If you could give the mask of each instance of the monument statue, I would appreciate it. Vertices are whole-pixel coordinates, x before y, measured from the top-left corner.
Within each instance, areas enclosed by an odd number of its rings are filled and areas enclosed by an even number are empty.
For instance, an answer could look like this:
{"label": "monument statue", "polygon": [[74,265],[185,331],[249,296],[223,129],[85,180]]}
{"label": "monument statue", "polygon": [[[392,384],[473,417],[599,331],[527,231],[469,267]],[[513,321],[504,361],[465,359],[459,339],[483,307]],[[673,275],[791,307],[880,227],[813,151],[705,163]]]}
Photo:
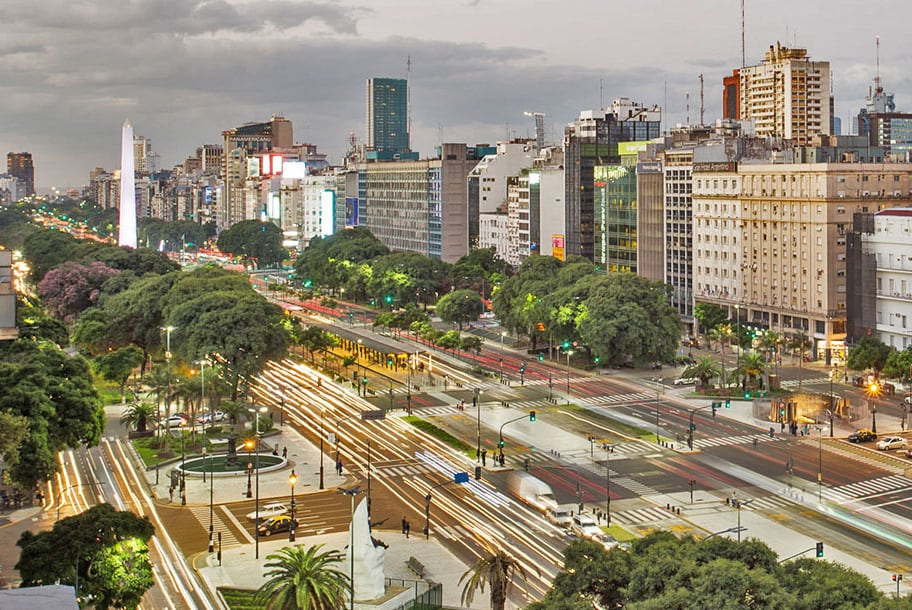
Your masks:
{"label": "monument statue", "polygon": [[385,592],[384,581],[384,563],[385,545],[376,543],[371,536],[369,518],[366,501],[361,499],[354,511],[349,533],[348,559],[352,574],[353,594],[356,600],[372,600],[383,596]]}

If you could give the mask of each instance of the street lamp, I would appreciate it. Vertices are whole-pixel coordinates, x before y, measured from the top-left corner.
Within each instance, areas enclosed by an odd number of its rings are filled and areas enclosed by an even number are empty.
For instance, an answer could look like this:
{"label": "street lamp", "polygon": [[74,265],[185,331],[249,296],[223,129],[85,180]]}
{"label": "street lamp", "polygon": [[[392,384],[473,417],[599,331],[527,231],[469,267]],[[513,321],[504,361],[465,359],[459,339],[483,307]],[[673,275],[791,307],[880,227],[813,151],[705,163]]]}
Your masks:
{"label": "street lamp", "polygon": [[660,420],[659,422],[660,414],[660,395],[664,389],[663,378],[659,377],[657,380],[658,386],[656,390],[656,439],[657,443],[660,442]]}
{"label": "street lamp", "polygon": [[833,392],[833,383],[834,373],[837,371],[834,369],[829,370],[829,384],[830,388],[829,397],[829,407],[828,414],[830,426],[830,437],[832,438],[834,434],[833,426],[835,404]]}
{"label": "street lamp", "polygon": [[213,526],[213,506],[214,484],[214,472],[213,459],[214,455],[210,451],[209,455],[210,477],[210,492],[209,515],[209,529],[208,552],[211,553],[214,551]]}
{"label": "street lamp", "polygon": [[166,401],[166,414],[168,417],[166,420],[166,435],[170,436],[170,412],[171,390],[171,364],[172,354],[170,348],[171,333],[176,329],[172,326],[166,326],[159,329],[166,332],[166,347],[165,356],[167,364],[167,369],[168,379]]}
{"label": "street lamp", "polygon": [[474,390],[473,405],[476,409],[477,431],[476,461],[477,462],[481,461],[481,438],[480,415],[480,403],[479,398],[481,391],[477,386]]}
{"label": "street lamp", "polygon": [[507,331],[501,331],[500,336],[501,347],[500,350],[500,378],[501,384],[504,380],[504,338]]}
{"label": "street lamp", "polygon": [[320,455],[319,478],[319,489],[324,490],[324,448],[323,444],[324,430],[324,419],[325,407],[321,407],[320,416]]}
{"label": "street lamp", "polygon": [[876,399],[881,394],[882,387],[875,381],[870,384],[867,394],[869,400],[872,417],[872,424],[871,431],[876,434],[877,430],[876,425]]}
{"label": "street lamp", "polygon": [[[256,473],[255,477],[256,481],[255,486],[255,522],[256,526],[255,533],[255,558],[258,559],[259,555],[259,447],[257,446],[255,465]],[[248,412],[253,413],[255,418],[255,441],[258,445],[259,439],[259,415],[268,411],[266,405],[258,408],[247,408]],[[250,476],[248,471],[248,498],[249,496],[249,490]]]}
{"label": "street lamp", "polygon": [[297,478],[294,468],[288,478],[291,489],[290,515],[291,519],[289,534],[289,542],[295,542],[295,531],[296,527],[295,516],[295,500],[294,489]]}
{"label": "street lamp", "polygon": [[252,473],[253,465],[251,457],[251,452],[255,444],[253,440],[249,439],[244,442],[244,446],[247,450],[248,454],[247,473],[248,472],[246,496],[249,500],[253,495],[252,490]]}
{"label": "street lamp", "polygon": [[818,433],[818,498],[818,502],[822,502],[822,440],[823,426],[816,426]]}
{"label": "street lamp", "polygon": [[613,446],[606,442],[603,446],[606,452],[606,523],[609,527],[611,524],[610,501],[610,456],[613,451]]}
{"label": "street lamp", "polygon": [[573,353],[573,350],[566,350],[567,360],[567,401],[569,405],[571,397],[571,380],[570,373],[571,375],[570,364],[570,358]]}

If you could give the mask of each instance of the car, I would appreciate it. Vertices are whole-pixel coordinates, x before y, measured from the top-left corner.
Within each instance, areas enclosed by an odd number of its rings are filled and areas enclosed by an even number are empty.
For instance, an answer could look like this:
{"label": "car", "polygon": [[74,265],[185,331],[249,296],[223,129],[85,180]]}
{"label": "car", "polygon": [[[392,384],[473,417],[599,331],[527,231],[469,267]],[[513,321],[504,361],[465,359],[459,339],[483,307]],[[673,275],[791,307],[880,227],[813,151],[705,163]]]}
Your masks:
{"label": "car", "polygon": [[247,514],[246,518],[250,520],[254,520],[258,518],[262,520],[286,514],[289,511],[285,503],[271,503],[260,507],[258,516],[256,510]]}
{"label": "car", "polygon": [[695,378],[689,377],[681,377],[673,380],[673,385],[695,385],[699,381]]}
{"label": "car", "polygon": [[850,443],[854,443],[871,442],[876,440],[876,434],[869,430],[861,429],[853,433],[848,436],[847,439]]}
{"label": "car", "polygon": [[905,445],[905,441],[902,437],[890,436],[886,436],[876,443],[876,449],[884,451],[892,449],[902,449]]}
{"label": "car", "polygon": [[594,518],[588,514],[582,513],[573,516],[570,527],[571,532],[579,537],[589,539],[595,541],[600,541],[604,534]]}
{"label": "car", "polygon": [[289,515],[278,515],[267,519],[260,524],[257,529],[260,536],[268,537],[272,534],[288,531],[293,528],[296,529],[298,524],[297,520],[293,520]]}
{"label": "car", "polygon": [[201,424],[208,424],[213,420],[216,422],[220,422],[225,419],[225,415],[223,411],[217,411],[212,414],[207,413],[202,415],[197,418],[197,422]]}
{"label": "car", "polygon": [[572,511],[570,508],[560,506],[556,508],[550,508],[546,513],[546,517],[551,523],[560,527],[568,527],[572,524],[572,519],[571,515]]}
{"label": "car", "polygon": [[188,421],[186,417],[180,414],[174,414],[169,417],[162,420],[159,424],[159,428],[177,428],[186,426],[187,422]]}

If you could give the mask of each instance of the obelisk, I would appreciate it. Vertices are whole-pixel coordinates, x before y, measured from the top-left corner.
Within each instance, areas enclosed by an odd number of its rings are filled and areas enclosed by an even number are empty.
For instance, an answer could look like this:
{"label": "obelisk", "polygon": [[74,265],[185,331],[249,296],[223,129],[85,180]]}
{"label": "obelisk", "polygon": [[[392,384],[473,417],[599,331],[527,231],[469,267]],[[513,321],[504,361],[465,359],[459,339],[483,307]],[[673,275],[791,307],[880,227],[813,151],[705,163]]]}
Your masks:
{"label": "obelisk", "polygon": [[119,246],[127,246],[135,249],[137,245],[134,157],[133,148],[133,127],[128,118],[123,125],[122,134],[122,143],[120,189],[120,211],[119,238],[118,242]]}

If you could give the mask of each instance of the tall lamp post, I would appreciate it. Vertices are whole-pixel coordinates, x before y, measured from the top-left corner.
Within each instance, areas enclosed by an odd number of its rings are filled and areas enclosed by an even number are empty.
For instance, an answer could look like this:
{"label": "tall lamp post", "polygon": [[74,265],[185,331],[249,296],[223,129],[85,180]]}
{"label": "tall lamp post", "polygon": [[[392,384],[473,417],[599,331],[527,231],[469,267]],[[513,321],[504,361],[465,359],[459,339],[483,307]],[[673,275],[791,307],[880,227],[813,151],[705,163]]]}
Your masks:
{"label": "tall lamp post", "polygon": [[822,442],[823,426],[817,426],[818,436],[818,502],[822,502]]}
{"label": "tall lamp post", "polygon": [[480,405],[479,396],[481,392],[479,388],[474,388],[474,397],[473,402],[476,409],[477,433],[476,462],[481,461],[481,437],[480,414]]}
{"label": "tall lamp post", "polygon": [[574,351],[568,349],[566,353],[567,357],[567,401],[569,405],[571,396],[571,379],[570,358]]}
{"label": "tall lamp post", "polygon": [[610,456],[613,451],[613,446],[606,442],[603,446],[606,452],[606,523],[609,527],[611,524],[610,501]]}
{"label": "tall lamp post", "polygon": [[172,354],[170,348],[171,333],[176,329],[172,326],[167,326],[159,328],[166,333],[166,347],[165,356],[167,364],[167,371],[168,379],[166,399],[166,411],[168,418],[166,421],[166,434],[170,437],[170,416],[171,394],[171,364]]}
{"label": "tall lamp post", "polygon": [[248,474],[246,496],[248,499],[253,497],[252,488],[252,476],[253,464],[251,456],[251,451],[255,445],[255,441],[251,439],[247,439],[244,443],[244,447],[246,448],[248,453],[247,474]]}
{"label": "tall lamp post", "polygon": [[[256,471],[255,478],[256,479],[255,486],[255,522],[256,526],[255,533],[255,558],[258,559],[259,555],[259,447],[257,446],[255,462],[254,467]],[[268,411],[267,407],[263,406],[258,408],[248,408],[248,412],[254,414],[255,420],[255,442],[258,446],[259,438],[259,415]],[[248,474],[248,495],[249,493],[249,472]]]}
{"label": "tall lamp post", "polygon": [[213,523],[213,506],[214,484],[214,478],[213,455],[210,451],[209,456],[210,476],[209,521],[209,528],[208,551],[210,553],[214,552]]}
{"label": "tall lamp post", "polygon": [[504,380],[504,357],[505,353],[504,348],[504,338],[507,331],[501,331],[500,336],[501,343],[500,350],[500,378],[501,384]]}
{"label": "tall lamp post", "polygon": [[325,407],[321,407],[320,416],[320,455],[319,478],[319,489],[324,490],[324,447],[323,443],[324,431],[324,419]]}
{"label": "tall lamp post", "polygon": [[872,417],[872,424],[871,431],[876,434],[877,430],[876,425],[876,408],[877,410],[876,399],[880,395],[882,388],[876,381],[871,383],[868,389],[867,394],[869,400]]}
{"label": "tall lamp post", "polygon": [[830,433],[831,439],[834,435],[834,418],[835,402],[833,392],[833,379],[836,372],[835,368],[829,371],[829,384],[830,388],[829,397],[829,409],[828,413]]}
{"label": "tall lamp post", "polygon": [[289,532],[289,542],[295,542],[295,532],[296,528],[295,515],[295,500],[294,489],[297,478],[294,468],[288,478],[291,490],[290,514],[291,520]]}
{"label": "tall lamp post", "polygon": [[657,380],[658,386],[656,390],[656,439],[657,443],[660,442],[660,396],[664,389],[663,378],[659,377]]}

